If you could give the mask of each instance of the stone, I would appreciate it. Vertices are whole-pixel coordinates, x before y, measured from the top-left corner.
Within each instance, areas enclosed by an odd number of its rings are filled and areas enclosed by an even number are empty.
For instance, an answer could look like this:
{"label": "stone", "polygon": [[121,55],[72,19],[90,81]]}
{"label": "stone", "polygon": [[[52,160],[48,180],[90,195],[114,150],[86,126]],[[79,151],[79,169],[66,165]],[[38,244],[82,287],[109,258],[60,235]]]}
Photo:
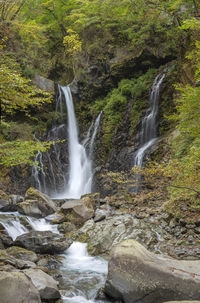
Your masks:
{"label": "stone", "polygon": [[67,249],[72,243],[72,239],[66,239],[65,237],[50,231],[32,231],[30,232],[22,235],[16,238],[15,242],[14,242],[16,246],[19,246],[35,252],[43,254],[43,253],[52,254],[60,253]]}
{"label": "stone", "polygon": [[0,232],[0,240],[4,247],[9,247],[13,245],[13,241],[11,237],[5,234]]}
{"label": "stone", "polygon": [[61,214],[57,212],[55,213],[54,213],[45,217],[45,219],[53,224],[59,224],[65,222],[65,220],[66,220],[64,215],[61,213]]}
{"label": "stone", "polygon": [[76,227],[73,223],[69,222],[64,222],[60,224],[59,223],[58,228],[59,232],[66,233],[68,233],[75,230],[76,228]]}
{"label": "stone", "polygon": [[98,199],[98,195],[94,194],[90,194],[92,195],[86,195],[82,197],[78,200],[70,200],[66,202],[61,206],[61,210],[65,216],[66,220],[64,221],[69,221],[74,224],[78,226],[82,225],[83,223],[93,217],[94,217],[95,213],[95,206],[97,203]]}
{"label": "stone", "polygon": [[51,80],[44,77],[40,75],[35,75],[32,81],[36,85],[41,89],[47,92],[54,92],[54,82]]}
{"label": "stone", "polygon": [[48,216],[56,211],[56,207],[52,200],[45,194],[36,189],[32,187],[27,190],[25,197],[25,202],[19,203],[17,206],[17,210],[21,213],[26,215],[35,217],[39,218]]}
{"label": "stone", "polygon": [[48,300],[55,300],[60,298],[61,296],[57,286],[58,282],[56,281],[50,276],[41,270],[39,269],[27,269],[22,272],[26,273],[24,274],[29,277],[32,283],[39,292],[40,294],[41,299]]}
{"label": "stone", "polygon": [[115,299],[121,299],[126,303],[134,303],[138,302],[143,303],[158,303],[166,301],[181,300],[198,300],[200,297],[200,261],[193,261],[177,260],[161,255],[157,255],[150,252],[144,247],[136,241],[130,239],[122,242],[114,247],[111,252],[111,257],[109,263],[109,269],[104,291],[108,295]]}
{"label": "stone", "polygon": [[5,250],[0,250],[0,262],[4,263],[2,264],[7,264],[19,269],[32,268],[36,267],[36,264],[34,262],[27,260],[20,259],[13,256],[14,255],[9,254],[9,251]]}
{"label": "stone", "polygon": [[123,215],[119,216],[109,217],[99,222],[95,223],[92,219],[88,221],[84,224],[82,228],[80,228],[77,234],[76,241],[87,242],[88,244],[89,253],[95,255],[99,255],[109,253],[113,245],[115,245],[125,239],[130,238],[137,238],[138,234],[142,234],[142,229],[141,232],[138,228],[139,220],[133,219],[131,215]]}
{"label": "stone", "polygon": [[38,258],[36,254],[36,253],[33,252],[23,248],[15,246],[13,246],[11,247],[6,249],[6,251],[9,255],[14,257],[15,258],[20,259],[26,261],[37,262]]}
{"label": "stone", "polygon": [[4,193],[4,192],[0,190],[0,211],[6,212],[11,211],[16,211],[17,209],[17,205],[18,203],[23,201],[23,197],[18,195],[8,195]]}
{"label": "stone", "polygon": [[79,205],[82,205],[82,201],[80,200],[70,200],[66,202],[61,206],[61,209],[64,214],[68,213],[68,210],[70,210]]}
{"label": "stone", "polygon": [[0,299],[2,303],[41,303],[41,301],[40,296],[38,291],[29,280],[25,275],[24,273],[20,272],[11,272],[11,273],[2,271],[4,272],[0,272],[0,293],[1,299]]}
{"label": "stone", "polygon": [[107,214],[104,210],[98,209],[97,209],[95,213],[94,222],[99,222],[105,219]]}

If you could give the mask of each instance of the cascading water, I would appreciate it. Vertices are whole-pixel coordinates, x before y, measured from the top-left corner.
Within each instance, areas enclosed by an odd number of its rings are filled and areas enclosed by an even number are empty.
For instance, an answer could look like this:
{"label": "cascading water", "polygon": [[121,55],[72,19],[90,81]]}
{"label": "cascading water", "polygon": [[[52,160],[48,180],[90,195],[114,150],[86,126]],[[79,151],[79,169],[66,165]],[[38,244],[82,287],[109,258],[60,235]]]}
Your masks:
{"label": "cascading water", "polygon": [[143,119],[142,124],[141,131],[139,135],[140,139],[140,147],[136,152],[134,160],[134,166],[142,167],[146,156],[151,147],[154,145],[157,140],[157,120],[156,122],[158,112],[159,104],[160,87],[165,77],[166,71],[164,71],[156,77],[151,88],[151,91],[149,99],[150,106],[146,113],[145,117]]}
{"label": "cascading water", "polygon": [[38,219],[19,214],[18,212],[0,212],[0,223],[4,228],[8,235],[14,240],[19,236],[28,232],[31,230],[40,231],[51,231],[58,234],[57,225],[52,225],[44,218]]}
{"label": "cascading water", "polygon": [[[163,71],[163,72],[158,75],[157,76],[154,81],[151,88],[151,91],[149,99],[150,106],[145,115],[142,121],[142,125],[141,130],[139,135],[140,141],[140,146],[138,150],[136,152],[134,159],[134,166],[141,168],[143,165],[149,152],[157,140],[157,117],[159,105],[160,90],[161,86],[166,74],[166,70]],[[135,181],[134,189],[130,190],[137,193],[138,192],[140,188],[141,178],[140,173],[135,175],[134,181]]]}
{"label": "cascading water", "polygon": [[91,161],[87,155],[86,151],[83,145],[79,143],[78,134],[78,130],[76,120],[73,103],[70,88],[68,87],[61,87],[64,94],[67,109],[68,123],[69,150],[69,179],[66,190],[58,198],[80,198],[80,196],[91,192],[92,180],[92,165]]}
{"label": "cascading water", "polygon": [[62,278],[60,282],[61,286],[62,287],[67,290],[64,296],[62,297],[63,303],[99,303],[107,303],[110,301],[104,300],[95,300],[95,297],[99,289],[104,285],[107,273],[108,267],[108,263],[103,259],[99,257],[92,257],[88,255],[86,243],[74,242],[67,251],[67,252],[64,256],[63,264],[61,268],[62,272]]}
{"label": "cascading water", "polygon": [[[56,106],[56,116],[60,116],[60,126],[56,122],[54,127],[48,132],[47,140],[68,139],[68,157],[67,162],[69,162],[69,169],[67,173],[66,165],[63,164],[63,157],[66,161],[67,150],[63,151],[61,148],[62,144],[55,144],[51,153],[46,152],[46,165],[44,165],[44,156],[39,152],[36,156],[36,161],[39,162],[40,170],[35,166],[32,171],[32,175],[35,181],[35,186],[40,190],[48,194],[53,198],[63,199],[66,198],[79,198],[83,195],[91,192],[93,175],[92,170],[92,156],[97,132],[102,114],[101,112],[94,123],[92,123],[85,138],[82,143],[79,142],[78,135],[78,130],[70,88],[58,86],[58,96]],[[66,107],[67,111],[68,131],[67,130],[64,115]],[[48,174],[45,170],[44,167],[48,167]],[[57,180],[57,176],[59,176],[59,181]],[[52,161],[52,154],[54,158]]]}

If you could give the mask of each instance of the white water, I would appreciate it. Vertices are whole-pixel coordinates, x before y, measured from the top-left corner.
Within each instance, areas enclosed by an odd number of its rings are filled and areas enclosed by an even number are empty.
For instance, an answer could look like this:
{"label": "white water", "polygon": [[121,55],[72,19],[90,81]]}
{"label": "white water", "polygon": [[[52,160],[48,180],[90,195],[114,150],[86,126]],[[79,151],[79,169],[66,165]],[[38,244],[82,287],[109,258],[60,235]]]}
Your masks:
{"label": "white water", "polygon": [[[54,199],[59,199],[72,198],[79,199],[83,194],[91,193],[93,176],[92,165],[92,156],[94,148],[95,140],[100,122],[102,111],[98,116],[96,120],[91,125],[85,138],[82,143],[79,142],[78,129],[75,115],[73,102],[71,92],[69,87],[64,87],[58,86],[58,94],[56,106],[56,112],[54,126],[49,132],[47,138],[50,141],[56,141],[59,139],[68,141],[68,150],[64,150],[64,145],[57,143],[52,146],[51,153],[47,152],[45,156],[40,152],[38,152],[35,159],[39,164],[40,170],[36,165],[32,170],[32,175],[35,182],[34,186],[41,191],[46,193]],[[67,111],[67,121],[64,115],[65,107]],[[68,173],[66,170],[67,164],[69,162]],[[61,124],[59,125],[57,120],[58,116]],[[69,157],[66,156],[69,152]]]}
{"label": "white water", "polygon": [[19,236],[28,232],[29,230],[23,225],[21,223],[18,217],[15,218],[13,217],[9,218],[6,219],[8,220],[0,220],[1,225],[2,224],[6,231],[9,236],[14,240]]}
{"label": "white water", "polygon": [[97,257],[92,257],[88,255],[86,243],[74,242],[67,251],[64,257],[63,264],[60,271],[62,271],[65,289],[71,290],[69,294],[66,293],[62,298],[64,303],[78,303],[109,302],[107,301],[99,301],[94,299],[99,288],[103,286],[105,282],[106,276],[108,269],[108,263],[104,259]]}
{"label": "white water", "polygon": [[45,218],[38,219],[22,215],[21,215],[17,212],[0,212],[0,223],[2,224],[6,231],[9,236],[14,240],[19,236],[23,234],[27,233],[31,230],[40,231],[51,231],[58,234],[57,225],[53,225],[46,221]]}
{"label": "white water", "polygon": [[26,216],[26,219],[27,221],[33,229],[33,230],[40,231],[52,231],[54,233],[58,233],[57,225],[50,224],[45,218],[37,219],[30,217]]}
{"label": "white water", "polygon": [[160,89],[162,83],[165,77],[165,70],[164,72],[158,75],[155,79],[151,88],[151,93],[149,98],[150,106],[146,113],[145,117],[143,118],[141,130],[140,135],[140,147],[137,151],[134,160],[134,166],[142,167],[147,153],[154,144],[156,143],[157,139],[157,117],[159,105],[159,101]]}
{"label": "white water", "polygon": [[66,188],[63,193],[57,196],[56,198],[71,198],[78,199],[83,195],[91,192],[92,182],[92,165],[91,161],[87,155],[85,148],[82,144],[79,143],[78,135],[78,131],[73,102],[71,92],[69,87],[61,87],[64,94],[67,110],[68,123],[69,151],[69,180]]}
{"label": "white water", "polygon": [[94,127],[93,133],[91,139],[90,144],[89,155],[91,159],[93,152],[94,148],[94,144],[98,128],[99,128],[99,126],[102,114],[103,114],[103,111],[101,111],[98,116],[95,122]]}

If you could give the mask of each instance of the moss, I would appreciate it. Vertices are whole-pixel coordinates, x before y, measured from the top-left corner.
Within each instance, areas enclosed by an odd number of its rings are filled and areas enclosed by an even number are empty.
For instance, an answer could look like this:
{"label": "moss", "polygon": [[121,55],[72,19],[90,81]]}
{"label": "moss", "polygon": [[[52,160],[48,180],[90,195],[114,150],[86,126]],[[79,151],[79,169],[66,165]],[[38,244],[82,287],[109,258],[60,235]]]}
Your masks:
{"label": "moss", "polygon": [[155,73],[155,69],[150,69],[147,73],[137,78],[129,79],[124,79],[119,82],[118,87],[113,89],[105,98],[98,98],[90,108],[91,112],[91,115],[97,115],[102,109],[104,113],[103,132],[103,141],[108,150],[111,150],[111,144],[113,136],[115,132],[123,118],[123,115],[126,109],[129,102],[131,101],[132,108],[131,111],[131,131],[133,132],[138,122],[142,112],[146,105],[146,99],[148,96],[149,92]]}

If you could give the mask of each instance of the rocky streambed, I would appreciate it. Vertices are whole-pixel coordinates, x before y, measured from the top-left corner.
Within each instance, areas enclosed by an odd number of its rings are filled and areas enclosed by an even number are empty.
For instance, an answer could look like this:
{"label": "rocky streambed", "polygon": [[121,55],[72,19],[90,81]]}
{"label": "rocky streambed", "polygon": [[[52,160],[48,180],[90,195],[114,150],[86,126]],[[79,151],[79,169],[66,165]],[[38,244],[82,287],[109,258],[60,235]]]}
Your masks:
{"label": "rocky streambed", "polygon": [[[49,197],[31,187],[26,193],[25,197],[0,193],[0,291],[2,302],[23,302],[62,302],[69,303],[101,302],[150,303],[163,302],[169,300],[200,299],[199,288],[199,261],[190,261],[198,259],[200,255],[199,228],[199,222],[189,224],[183,220],[178,221],[163,212],[162,205],[135,205],[135,195],[119,195],[109,196],[101,199],[98,193],[87,195],[78,200],[64,200],[52,201]],[[173,290],[165,281],[164,277],[173,281],[172,285],[177,285]],[[178,264],[171,257],[187,260]],[[182,291],[185,281],[189,283],[186,292]],[[107,263],[104,259],[109,260],[109,269],[107,281]],[[157,258],[158,253],[166,256]],[[158,267],[159,262],[167,265]],[[147,280],[151,281],[153,276],[152,284],[148,285]],[[103,292],[102,289],[106,280],[106,286]],[[137,283],[142,286],[142,291]],[[197,262],[193,266],[191,262]],[[137,289],[138,293],[132,290]],[[154,295],[150,296],[151,291]]]}

